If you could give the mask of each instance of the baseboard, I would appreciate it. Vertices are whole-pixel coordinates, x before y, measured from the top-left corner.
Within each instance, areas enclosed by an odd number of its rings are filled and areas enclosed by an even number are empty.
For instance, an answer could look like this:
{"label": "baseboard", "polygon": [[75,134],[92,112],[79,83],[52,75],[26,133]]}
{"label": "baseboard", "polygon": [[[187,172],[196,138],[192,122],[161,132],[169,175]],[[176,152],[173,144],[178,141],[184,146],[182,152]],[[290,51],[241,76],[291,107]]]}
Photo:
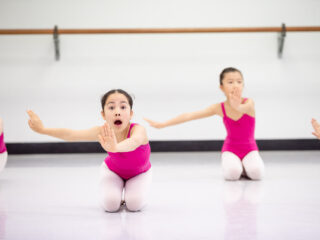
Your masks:
{"label": "baseboard", "polygon": [[[8,154],[37,154],[72,153],[101,153],[105,152],[101,147],[99,143],[95,142],[53,142],[48,143],[7,143]],[[223,144],[223,140],[195,140],[191,141],[150,141],[152,152],[178,152],[201,151],[220,151]],[[260,150],[271,150],[275,151],[282,150],[320,150],[320,141],[316,139],[276,139],[272,140],[257,140],[257,143]]]}

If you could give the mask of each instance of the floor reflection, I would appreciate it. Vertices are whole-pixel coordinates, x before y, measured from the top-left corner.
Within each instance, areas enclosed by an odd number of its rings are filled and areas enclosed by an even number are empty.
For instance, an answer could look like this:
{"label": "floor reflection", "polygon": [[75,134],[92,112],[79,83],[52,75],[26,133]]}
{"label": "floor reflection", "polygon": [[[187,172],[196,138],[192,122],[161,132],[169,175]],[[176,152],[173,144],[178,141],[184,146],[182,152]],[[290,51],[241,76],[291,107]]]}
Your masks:
{"label": "floor reflection", "polygon": [[242,239],[253,240],[257,239],[257,229],[258,225],[257,218],[258,206],[262,196],[262,187],[263,181],[240,180],[242,181],[225,181],[224,186],[224,205],[226,221],[224,240],[238,239]]}

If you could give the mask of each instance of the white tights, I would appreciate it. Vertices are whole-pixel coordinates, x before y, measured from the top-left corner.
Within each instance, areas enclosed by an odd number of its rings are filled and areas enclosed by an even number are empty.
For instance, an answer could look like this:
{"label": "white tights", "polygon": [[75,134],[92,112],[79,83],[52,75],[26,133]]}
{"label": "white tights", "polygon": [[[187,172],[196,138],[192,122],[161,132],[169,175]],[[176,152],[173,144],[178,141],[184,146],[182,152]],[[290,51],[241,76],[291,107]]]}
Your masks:
{"label": "white tights", "polygon": [[129,211],[139,211],[145,206],[147,202],[147,198],[151,183],[152,179],[152,173],[151,169],[144,173],[138,175],[125,181],[119,176],[115,173],[110,170],[103,161],[100,168],[100,188],[102,200],[102,206],[105,211],[111,212],[115,212],[119,210],[121,204],[123,192],[124,192],[124,198],[126,206]]}
{"label": "white tights", "polygon": [[7,160],[7,156],[8,156],[7,152],[2,152],[4,153],[0,153],[0,172],[3,170],[6,164]]}
{"label": "white tights", "polygon": [[258,151],[252,151],[247,154],[243,159],[242,162],[238,156],[231,152],[225,151],[227,152],[223,152],[221,157],[222,159],[222,166],[224,178],[226,180],[239,180],[240,178],[243,174],[247,176],[249,178],[253,180],[260,180],[263,178],[264,172],[264,164],[260,155]]}

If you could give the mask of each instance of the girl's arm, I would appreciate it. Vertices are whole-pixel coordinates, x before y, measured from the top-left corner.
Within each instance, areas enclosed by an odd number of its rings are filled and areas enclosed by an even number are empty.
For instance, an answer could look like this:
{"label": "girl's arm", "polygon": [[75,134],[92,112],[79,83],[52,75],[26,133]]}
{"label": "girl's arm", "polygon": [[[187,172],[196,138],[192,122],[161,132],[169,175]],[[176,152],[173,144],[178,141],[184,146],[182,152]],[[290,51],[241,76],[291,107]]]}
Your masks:
{"label": "girl's arm", "polygon": [[45,128],[40,118],[33,111],[29,110],[27,112],[30,118],[28,121],[28,123],[31,129],[36,132],[42,134],[47,135],[68,141],[97,141],[100,130],[100,127],[97,126],[89,129],[83,130],[75,130],[63,128]]}
{"label": "girl's arm", "polygon": [[134,126],[131,131],[131,135],[130,138],[128,138],[119,143],[117,143],[116,137],[113,130],[110,127],[106,122],[102,128],[101,126],[101,130],[99,136],[99,141],[102,147],[108,152],[128,152],[133,151],[141,145],[149,143],[148,142],[148,140],[145,128],[139,125]]}
{"label": "girl's arm", "polygon": [[320,124],[314,119],[312,119],[312,125],[314,129],[314,131],[315,132],[311,133],[319,139],[320,139]]}
{"label": "girl's arm", "polygon": [[245,103],[242,103],[242,100],[241,95],[238,89],[235,89],[235,91],[229,95],[230,103],[231,107],[236,110],[242,113],[249,114],[254,114],[254,103],[252,99],[247,99]]}
{"label": "girl's arm", "polygon": [[156,122],[152,120],[144,118],[144,120],[148,122],[150,125],[151,126],[157,128],[162,128],[170,126],[175,125],[189,121],[198,119],[205,118],[211,116],[212,116],[218,113],[220,106],[220,104],[214,104],[202,110],[188,113],[184,113],[179,115],[178,116],[164,122]]}

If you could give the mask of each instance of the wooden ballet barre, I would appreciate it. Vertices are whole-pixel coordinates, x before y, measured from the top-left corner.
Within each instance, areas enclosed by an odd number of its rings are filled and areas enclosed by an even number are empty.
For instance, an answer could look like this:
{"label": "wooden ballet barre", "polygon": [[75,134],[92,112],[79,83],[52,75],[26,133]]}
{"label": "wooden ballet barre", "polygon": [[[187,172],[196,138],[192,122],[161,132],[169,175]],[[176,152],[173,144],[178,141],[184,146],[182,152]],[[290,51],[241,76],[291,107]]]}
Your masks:
{"label": "wooden ballet barre", "polygon": [[[134,28],[114,29],[58,29],[57,32],[59,34],[158,34],[191,33],[242,33],[249,32],[247,33],[258,32],[282,32],[283,28],[281,27],[240,27],[238,28],[232,27],[230,28],[146,28],[138,29]],[[41,34],[39,35],[48,34],[54,34],[54,29],[0,29],[0,35],[18,35]],[[313,32],[320,31],[320,26],[295,26],[291,27],[285,27],[286,32]]]}
{"label": "wooden ballet barre", "polygon": [[274,32],[278,33],[278,57],[281,58],[283,50],[285,35],[286,37],[286,32],[313,32],[320,31],[320,26],[302,26],[288,27],[283,23],[281,27],[242,27],[236,28],[232,27],[226,28],[146,28],[138,29],[134,28],[130,29],[58,29],[58,26],[56,26],[52,29],[0,29],[0,35],[12,35],[49,34],[53,35],[55,50],[55,59],[58,60],[60,59],[60,44],[59,35],[62,34],[169,34],[192,33],[253,33],[270,32]]}

